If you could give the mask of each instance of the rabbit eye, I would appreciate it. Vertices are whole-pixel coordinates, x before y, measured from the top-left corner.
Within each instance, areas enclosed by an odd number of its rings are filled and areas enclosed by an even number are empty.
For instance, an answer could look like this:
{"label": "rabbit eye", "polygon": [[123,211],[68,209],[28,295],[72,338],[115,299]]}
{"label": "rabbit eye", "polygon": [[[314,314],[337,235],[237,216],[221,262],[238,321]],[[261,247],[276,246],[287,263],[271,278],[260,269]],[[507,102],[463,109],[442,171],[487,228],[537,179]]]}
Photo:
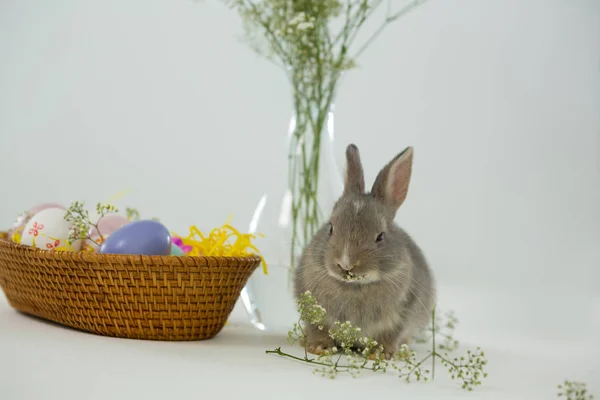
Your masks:
{"label": "rabbit eye", "polygon": [[333,226],[331,222],[329,224],[329,235],[332,235],[333,231]]}
{"label": "rabbit eye", "polygon": [[384,240],[385,234],[384,236],[384,232],[382,232],[377,236],[376,241],[376,242],[380,242]]}

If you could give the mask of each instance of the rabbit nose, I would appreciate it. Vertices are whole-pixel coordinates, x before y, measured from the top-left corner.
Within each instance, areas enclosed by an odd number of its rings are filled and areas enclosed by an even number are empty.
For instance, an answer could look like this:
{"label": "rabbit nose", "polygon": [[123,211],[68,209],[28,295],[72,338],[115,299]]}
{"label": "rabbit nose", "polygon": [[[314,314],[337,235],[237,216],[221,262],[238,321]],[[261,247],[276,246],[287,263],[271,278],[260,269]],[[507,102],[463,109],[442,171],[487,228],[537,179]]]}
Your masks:
{"label": "rabbit nose", "polygon": [[352,269],[352,268],[349,264],[345,263],[337,262],[337,266],[341,269],[345,271],[348,271]]}
{"label": "rabbit nose", "polygon": [[351,262],[347,252],[344,252],[344,253],[340,259],[339,257],[336,261],[337,266],[342,270],[347,272],[358,265],[358,262],[354,263]]}
{"label": "rabbit nose", "polygon": [[337,260],[337,266],[341,269],[345,271],[349,271],[354,267],[350,261],[348,256],[347,254],[343,254],[345,255],[340,259]]}

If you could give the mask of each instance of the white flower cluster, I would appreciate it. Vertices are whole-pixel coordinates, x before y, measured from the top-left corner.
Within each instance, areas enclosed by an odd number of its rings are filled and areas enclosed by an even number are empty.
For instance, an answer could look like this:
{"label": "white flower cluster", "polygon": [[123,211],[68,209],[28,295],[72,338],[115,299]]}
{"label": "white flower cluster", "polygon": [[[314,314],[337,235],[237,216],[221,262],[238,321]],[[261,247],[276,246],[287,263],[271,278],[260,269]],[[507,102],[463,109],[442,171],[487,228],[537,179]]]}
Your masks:
{"label": "white flower cluster", "polygon": [[138,210],[133,208],[128,208],[130,207],[126,208],[126,213],[127,219],[131,221],[135,221],[140,219],[140,214]]}
{"label": "white flower cluster", "polygon": [[90,228],[89,215],[88,211],[84,207],[84,203],[79,201],[73,201],[65,213],[64,219],[74,224],[70,228],[67,240],[69,244],[73,244],[73,242],[83,239],[87,236]]}
{"label": "white flower cluster", "polygon": [[118,209],[114,206],[115,205],[98,203],[96,209],[96,211],[98,215],[103,216],[110,213],[114,213],[118,212]]}
{"label": "white flower cluster", "polygon": [[316,298],[312,295],[310,291],[306,291],[300,298],[298,301],[300,315],[300,319],[305,322],[314,325],[322,325],[325,319],[326,311],[321,305],[317,304]]}
{"label": "white flower cluster", "polygon": [[564,384],[558,386],[559,391],[558,396],[559,398],[563,397],[567,400],[593,400],[594,396],[589,392],[586,383],[566,380],[565,379]]}
{"label": "white flower cluster", "polygon": [[314,23],[315,19],[314,17],[308,18],[304,12],[298,12],[289,22],[290,27],[294,27],[299,30],[303,31],[314,27]]}
{"label": "white flower cluster", "polygon": [[341,323],[337,320],[329,331],[330,336],[338,343],[340,344],[342,350],[346,353],[352,352],[352,349],[365,346],[374,341],[371,339],[363,336],[360,327],[356,327],[349,321]]}
{"label": "white flower cluster", "polygon": [[303,12],[298,12],[285,24],[275,31],[275,33],[278,37],[282,37],[288,35],[296,35],[301,34],[315,27],[315,18],[308,16]]}
{"label": "white flower cluster", "polygon": [[455,357],[452,361],[448,359],[448,355],[445,354],[446,358],[442,359],[442,363],[448,370],[451,379],[457,379],[462,381],[462,388],[472,392],[473,388],[482,384],[482,379],[487,377],[487,373],[483,372],[485,365],[487,365],[487,360],[483,351],[478,346],[475,352],[468,350],[467,352],[467,356]]}
{"label": "white flower cluster", "polygon": [[[63,218],[67,221],[72,223],[67,240],[69,244],[74,244],[72,243],[78,240],[82,240],[88,237],[91,227],[98,229],[97,225],[92,223],[90,219],[88,210],[84,206],[84,202],[75,201],[74,200],[66,211]],[[98,203],[96,207],[96,211],[100,218],[110,213],[118,212],[118,209],[114,205]]]}
{"label": "white flower cluster", "polygon": [[[303,359],[282,353],[280,347],[274,353],[319,366],[313,372],[334,379],[341,371],[356,377],[364,370],[386,373],[390,369],[396,371],[399,377],[406,382],[421,381],[426,382],[434,378],[433,369],[426,369],[424,363],[431,359],[434,366],[437,358],[446,367],[451,379],[459,381],[462,388],[471,391],[482,383],[488,374],[484,370],[487,363],[484,352],[478,347],[474,352],[468,350],[465,356],[452,358],[446,353],[442,355],[435,346],[435,340],[431,341],[433,346],[429,354],[418,359],[417,353],[404,343],[395,354],[385,354],[384,349],[376,340],[364,335],[360,327],[354,326],[350,321],[342,322],[336,321],[327,333],[337,346],[323,354],[311,359],[306,351],[306,336],[301,323],[310,323],[322,329],[327,311],[318,304],[315,297],[307,290],[298,301],[298,310],[301,316],[300,320],[287,335],[291,342],[304,341],[305,355]],[[571,400],[590,400],[586,397],[568,397],[572,396],[587,396],[586,389],[573,383],[559,388],[564,390],[562,395]],[[441,325],[453,333],[457,320],[453,313],[446,314],[448,320],[444,325],[442,320],[435,318],[435,307],[433,313],[432,332],[434,336]],[[458,342],[448,336],[448,341],[439,347],[453,348]]]}

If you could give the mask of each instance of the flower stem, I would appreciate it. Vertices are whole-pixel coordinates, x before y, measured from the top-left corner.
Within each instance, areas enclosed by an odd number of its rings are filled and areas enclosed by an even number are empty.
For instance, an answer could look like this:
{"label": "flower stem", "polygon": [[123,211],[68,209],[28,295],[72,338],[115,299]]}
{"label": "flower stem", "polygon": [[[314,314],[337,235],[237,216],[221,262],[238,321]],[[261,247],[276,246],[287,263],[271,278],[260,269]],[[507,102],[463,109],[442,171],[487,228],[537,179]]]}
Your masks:
{"label": "flower stem", "polygon": [[401,375],[401,377],[405,377],[408,378],[427,360],[432,357],[435,357],[433,352],[425,357],[420,361],[416,364],[414,364],[413,368],[406,374],[405,375]]}
{"label": "flower stem", "polygon": [[392,14],[387,13],[385,20],[366,42],[361,46],[354,57],[355,59],[359,57],[377,38],[391,22],[393,22],[409,12],[416,7],[428,0],[414,0],[396,13]]}
{"label": "flower stem", "polygon": [[274,350],[266,350],[266,354],[274,354],[285,357],[293,359],[297,361],[324,366],[329,366],[329,364],[324,363],[317,361],[314,360],[316,359],[309,359],[307,355],[303,358],[291,355],[291,354],[283,352],[280,347],[279,347]]}
{"label": "flower stem", "polygon": [[435,379],[435,360],[436,348],[436,343],[435,339],[436,335],[435,322],[435,307],[433,307],[431,316],[432,324],[432,352],[431,354],[435,356],[433,356],[432,365],[432,379]]}

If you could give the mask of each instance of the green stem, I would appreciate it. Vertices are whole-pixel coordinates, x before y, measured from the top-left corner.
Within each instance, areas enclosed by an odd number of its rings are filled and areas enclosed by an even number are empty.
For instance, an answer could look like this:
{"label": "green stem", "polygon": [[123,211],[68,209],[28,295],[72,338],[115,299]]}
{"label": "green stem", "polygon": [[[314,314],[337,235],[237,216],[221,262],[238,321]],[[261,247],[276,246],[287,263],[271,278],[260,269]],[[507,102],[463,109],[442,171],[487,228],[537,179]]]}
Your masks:
{"label": "green stem", "polygon": [[268,350],[267,349],[266,354],[274,354],[285,357],[290,358],[295,360],[312,364],[320,365],[325,366],[329,366],[329,364],[324,363],[317,361],[314,360],[316,359],[310,359],[306,356],[305,358],[302,358],[283,352],[280,347],[279,347],[274,350]]}
{"label": "green stem", "polygon": [[339,363],[343,355],[344,354],[340,352],[339,356],[336,362],[335,363],[335,368],[337,369],[339,367]]}
{"label": "green stem", "polygon": [[252,9],[253,14],[265,31],[272,41],[278,51],[284,65],[288,65],[289,61],[288,55],[274,33],[269,26],[268,23],[261,18],[260,13],[256,5],[250,0],[246,0],[245,3],[246,7]]}
{"label": "green stem", "polygon": [[[434,305],[432,312],[431,321],[432,319],[432,351],[431,355],[436,354],[436,344],[435,339],[436,335],[435,324],[435,307]],[[432,360],[432,379],[435,379],[435,355]]]}
{"label": "green stem", "polygon": [[[316,361],[316,359],[309,359],[307,355],[305,358],[298,357],[282,351],[280,347],[273,350],[266,350],[266,354],[273,354],[309,364],[331,367],[338,371],[346,371],[354,368],[349,365],[339,365],[339,362],[343,354],[341,354],[337,362],[333,364]],[[362,369],[374,371],[374,367],[370,367],[364,366]]]}
{"label": "green stem", "polygon": [[[425,357],[419,362],[416,365],[415,363],[413,367],[407,374],[403,375],[400,375],[400,377],[404,377],[409,378],[414,372],[419,367],[427,360],[433,356],[434,356],[433,352]],[[409,363],[408,360],[405,362]]]}
{"label": "green stem", "polygon": [[[295,254],[300,234],[304,245],[308,243],[321,225],[319,204],[317,195],[318,191],[320,160],[320,150],[323,130],[330,108],[335,86],[336,76],[325,86],[322,71],[317,68],[318,80],[309,85],[305,85],[297,78],[294,88],[294,97],[296,124],[291,144],[289,157],[290,165],[289,177],[293,200],[292,213],[292,252],[290,256],[291,268],[295,267],[296,260]],[[296,154],[299,146],[300,154]]]}
{"label": "green stem", "polygon": [[[344,45],[348,48],[352,45],[357,35],[360,30],[360,28],[364,23],[380,6],[383,2],[383,0],[377,0],[370,8],[363,10],[363,15],[356,19],[357,23],[355,27],[354,25],[351,30],[353,35],[349,36],[347,34],[344,41]],[[388,5],[389,3],[390,0],[388,0]]]}
{"label": "green stem", "polygon": [[303,337],[305,342],[304,349],[305,359],[308,359],[308,351],[307,347],[308,345],[306,342],[307,335],[302,327],[302,323],[300,319],[298,322],[298,327],[299,327],[302,334],[302,339]]}
{"label": "green stem", "polygon": [[389,24],[403,16],[415,8],[419,5],[428,0],[414,0],[399,11],[392,15],[387,15],[383,23],[379,27],[359,49],[354,57],[356,59],[371,45]]}

